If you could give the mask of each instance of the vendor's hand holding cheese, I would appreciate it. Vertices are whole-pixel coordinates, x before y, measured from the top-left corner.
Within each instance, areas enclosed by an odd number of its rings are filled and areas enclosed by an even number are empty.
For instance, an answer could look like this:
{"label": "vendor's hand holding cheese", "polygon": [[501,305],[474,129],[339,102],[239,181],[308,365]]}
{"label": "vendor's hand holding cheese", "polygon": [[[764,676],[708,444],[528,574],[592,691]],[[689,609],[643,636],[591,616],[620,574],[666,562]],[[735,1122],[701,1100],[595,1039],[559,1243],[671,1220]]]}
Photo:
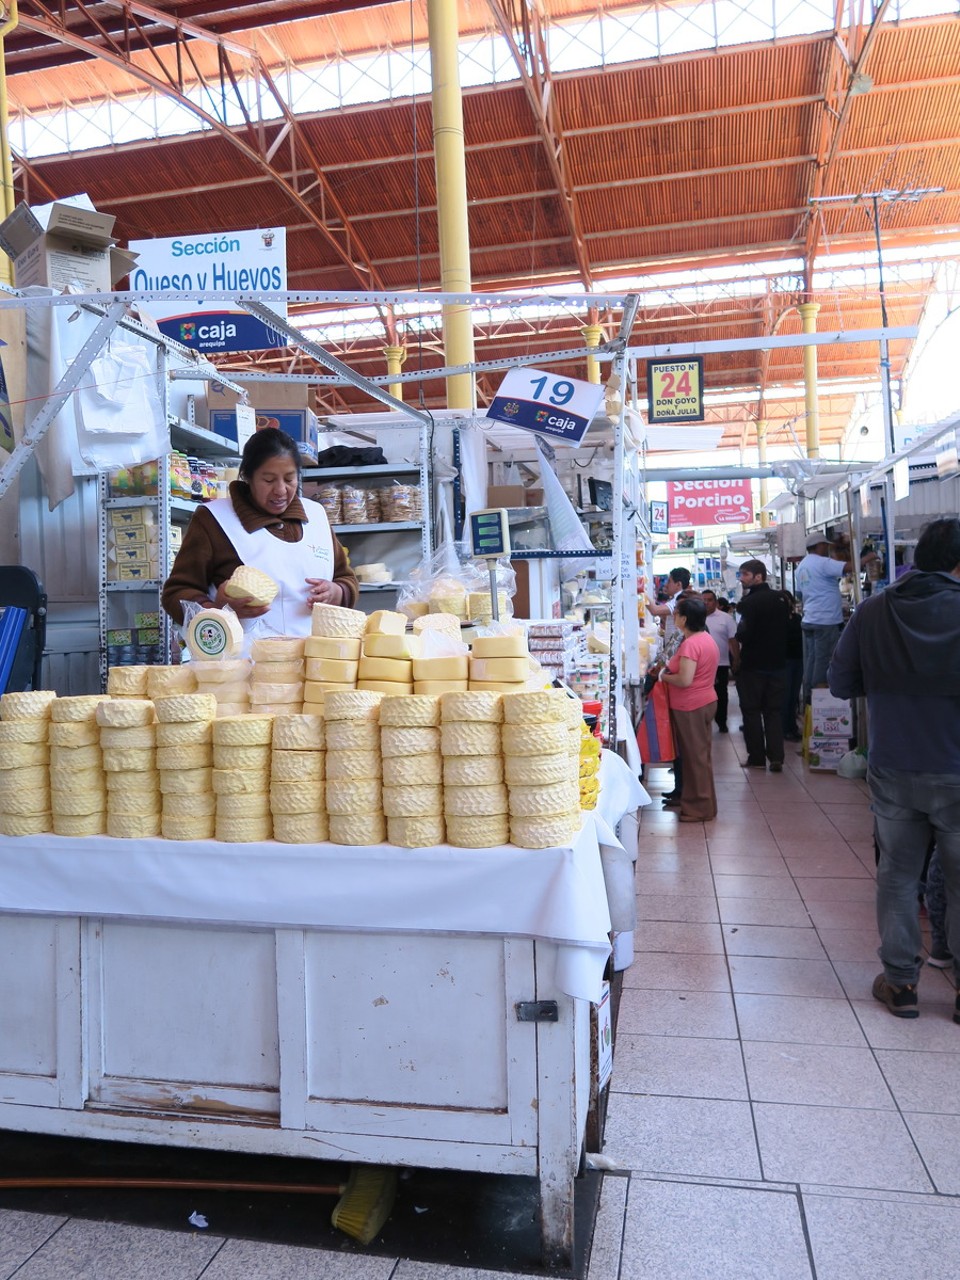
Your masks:
{"label": "vendor's hand holding cheese", "polygon": [[[295,441],[284,432],[269,427],[254,434],[243,449],[239,480],[231,483],[228,497],[197,507],[162,592],[162,606],[176,622],[183,623],[182,601],[233,608],[247,631],[254,627],[287,635],[310,635],[312,605],[321,603],[353,607],[358,595],[358,583],[319,503],[300,498],[300,457]],[[226,593],[225,585],[242,564],[258,569],[273,579],[280,589],[271,604],[265,604]]]}

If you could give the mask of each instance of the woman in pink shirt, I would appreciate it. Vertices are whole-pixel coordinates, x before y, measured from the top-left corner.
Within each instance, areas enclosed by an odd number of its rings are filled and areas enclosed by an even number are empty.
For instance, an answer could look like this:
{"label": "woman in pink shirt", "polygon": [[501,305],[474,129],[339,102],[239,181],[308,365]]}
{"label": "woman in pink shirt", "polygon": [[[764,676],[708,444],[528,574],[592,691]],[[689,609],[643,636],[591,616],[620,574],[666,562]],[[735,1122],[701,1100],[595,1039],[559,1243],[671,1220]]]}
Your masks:
{"label": "woman in pink shirt", "polygon": [[684,822],[700,822],[712,820],[718,814],[712,767],[712,728],[717,702],[714,686],[719,658],[717,646],[706,628],[706,606],[700,598],[690,598],[678,602],[673,619],[683,638],[677,651],[661,674],[660,679],[667,687],[672,725],[683,767],[679,821]]}

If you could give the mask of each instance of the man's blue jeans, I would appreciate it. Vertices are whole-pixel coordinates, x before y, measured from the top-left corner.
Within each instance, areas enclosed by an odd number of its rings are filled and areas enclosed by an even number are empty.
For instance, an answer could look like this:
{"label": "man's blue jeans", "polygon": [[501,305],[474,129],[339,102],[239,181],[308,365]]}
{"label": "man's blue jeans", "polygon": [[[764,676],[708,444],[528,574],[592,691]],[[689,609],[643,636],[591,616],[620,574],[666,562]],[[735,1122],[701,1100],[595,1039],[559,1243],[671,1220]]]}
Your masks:
{"label": "man's blue jeans", "polygon": [[877,872],[877,918],[881,941],[879,953],[887,979],[896,986],[916,985],[922,965],[918,897],[919,885],[931,837],[935,837],[943,870],[947,903],[947,942],[954,959],[955,983],[960,988],[960,774],[923,774],[883,768],[870,768],[868,775],[880,857]]}
{"label": "man's blue jeans", "polygon": [[804,624],[802,628],[803,646],[803,695],[805,704],[810,702],[810,692],[813,687],[826,684],[828,667],[840,635],[840,627],[837,623],[827,626]]}

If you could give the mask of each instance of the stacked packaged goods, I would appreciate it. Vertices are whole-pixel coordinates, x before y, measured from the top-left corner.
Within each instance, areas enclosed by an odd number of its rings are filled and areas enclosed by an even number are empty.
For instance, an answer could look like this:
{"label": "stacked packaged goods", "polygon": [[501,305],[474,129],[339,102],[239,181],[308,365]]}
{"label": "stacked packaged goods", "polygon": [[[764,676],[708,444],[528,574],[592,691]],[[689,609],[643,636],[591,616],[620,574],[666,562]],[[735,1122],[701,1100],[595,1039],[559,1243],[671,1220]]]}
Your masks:
{"label": "stacked packaged goods", "polygon": [[429,847],[441,844],[445,841],[440,744],[441,701],[438,696],[412,694],[385,698],[380,705],[379,716],[383,780],[383,807],[387,820],[387,837],[390,843],[403,847]]}
{"label": "stacked packaged goods", "polygon": [[250,712],[255,715],[299,713],[304,701],[304,682],[305,664],[304,659],[305,637],[270,636],[252,640],[251,650],[253,665],[250,687]]}
{"label": "stacked packaged goods", "polygon": [[599,774],[601,743],[599,739],[581,719],[579,733],[580,737],[579,754],[579,784],[581,809],[587,810],[596,808],[599,789]]}
{"label": "stacked packaged goods", "polygon": [[469,669],[468,649],[461,639],[461,627],[459,618],[449,613],[436,613],[416,618],[413,623],[414,635],[420,639],[420,651],[413,659],[414,694],[439,695],[450,692],[465,692],[468,688]]}
{"label": "stacked packaged goods", "polygon": [[252,666],[250,660],[242,658],[193,661],[189,667],[194,676],[196,690],[213,697],[217,703],[216,717],[230,717],[245,714],[250,708],[250,689]]}
{"label": "stacked packaged goods", "polygon": [[567,680],[574,669],[577,651],[576,631],[573,623],[569,621],[532,622],[528,627],[527,634],[530,651],[547,673],[551,679]]}
{"label": "stacked packaged goods", "polygon": [[504,776],[501,749],[501,725],[503,718],[503,695],[494,691],[445,693],[441,699],[441,747],[444,783],[443,798],[448,843],[460,847],[489,847],[506,844],[509,839],[507,790],[503,783]]}
{"label": "stacked packaged goods", "polygon": [[[161,832],[161,797],[157,758],[157,745],[154,703],[147,698],[103,699],[95,709],[95,721],[99,728],[99,750],[107,786],[106,833],[118,838],[143,838],[159,836]],[[81,834],[96,834],[88,829]]]}
{"label": "stacked packaged goods", "polygon": [[53,819],[51,811],[52,796],[48,739],[51,726],[51,706],[57,695],[47,691],[10,692],[0,696],[0,834],[9,836],[42,834],[51,830]]}
{"label": "stacked packaged goods", "polygon": [[273,720],[270,801],[274,839],[289,843],[319,843],[328,839],[328,823],[325,805],[325,722],[320,714],[277,714]]}
{"label": "stacked packaged goods", "polygon": [[575,728],[571,708],[579,714],[576,704],[560,690],[505,695],[502,742],[505,759],[505,776],[509,794],[510,838],[512,843],[525,848],[545,848],[567,843],[579,829],[579,729]]}
{"label": "stacked packaged goods", "polygon": [[271,839],[273,832],[270,795],[272,772],[272,715],[251,714],[218,718],[213,723],[213,750],[212,787],[216,796],[215,839],[233,843],[261,842]]}
{"label": "stacked packaged goods", "polygon": [[518,692],[524,688],[533,671],[526,639],[522,633],[476,636],[473,642],[469,664],[469,689],[479,691]]}
{"label": "stacked packaged goods", "polygon": [[324,698],[325,737],[329,755],[325,790],[329,837],[334,843],[354,845],[375,844],[385,840],[386,827],[382,804],[382,768],[380,744],[379,709],[383,695],[374,691],[329,691]]}
{"label": "stacked packaged goods", "polygon": [[323,706],[325,693],[349,691],[356,688],[362,639],[367,625],[367,615],[361,611],[329,605],[319,604],[313,606],[310,637],[305,640],[304,651],[305,657],[304,714],[318,713],[318,708]]}
{"label": "stacked packaged goods", "polygon": [[357,689],[384,693],[388,695],[413,694],[412,658],[419,645],[415,638],[405,636],[406,618],[402,613],[380,610],[369,617],[362,643]]}

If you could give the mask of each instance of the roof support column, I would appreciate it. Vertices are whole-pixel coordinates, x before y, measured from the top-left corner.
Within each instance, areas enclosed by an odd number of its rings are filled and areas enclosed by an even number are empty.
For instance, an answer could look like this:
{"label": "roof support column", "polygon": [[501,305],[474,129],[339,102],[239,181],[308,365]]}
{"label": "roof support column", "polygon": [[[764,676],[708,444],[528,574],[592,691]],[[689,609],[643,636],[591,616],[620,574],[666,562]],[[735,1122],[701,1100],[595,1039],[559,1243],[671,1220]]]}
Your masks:
{"label": "roof support column", "polygon": [[[441,291],[451,293],[472,293],[468,218],[463,113],[458,60],[458,0],[428,0],[427,6],[432,75],[433,130],[437,194]],[[474,362],[474,345],[471,307],[465,305],[443,304],[443,327],[446,364],[456,366]],[[446,379],[448,408],[475,408],[475,386],[472,374],[456,374]]]}
{"label": "roof support column", "polygon": [[[603,332],[602,327],[591,317],[591,321],[581,328],[581,332],[586,348],[598,348]],[[587,379],[590,383],[599,384],[601,380],[599,360],[592,356],[587,356]]]}
{"label": "roof support column", "polygon": [[[386,360],[388,376],[398,377],[401,373],[403,364],[407,356],[406,348],[401,345],[389,345],[382,349]],[[403,400],[403,384],[399,382],[387,384],[387,391],[398,400]]]}
{"label": "roof support column", "polygon": [[[818,393],[817,382],[817,348],[813,343],[803,347],[803,361],[805,392],[806,426],[806,448],[808,457],[815,459],[820,457]],[[809,301],[799,304],[798,309],[802,323],[802,333],[807,334],[816,333],[816,320],[820,307],[818,303]]]}
{"label": "roof support column", "polygon": [[758,466],[761,472],[759,484],[760,524],[762,529],[770,526],[770,514],[766,509],[766,505],[769,499],[768,484],[766,477],[762,474],[767,465],[767,420],[758,420],[756,425]]}
{"label": "roof support column", "polygon": [[[0,211],[4,219],[13,212],[15,201],[12,160],[9,138],[9,113],[4,45],[6,36],[18,25],[17,0],[12,0],[7,9],[7,15],[0,25],[0,179],[2,183],[2,207]],[[0,262],[0,281],[6,284],[13,284],[13,262],[5,253]]]}

